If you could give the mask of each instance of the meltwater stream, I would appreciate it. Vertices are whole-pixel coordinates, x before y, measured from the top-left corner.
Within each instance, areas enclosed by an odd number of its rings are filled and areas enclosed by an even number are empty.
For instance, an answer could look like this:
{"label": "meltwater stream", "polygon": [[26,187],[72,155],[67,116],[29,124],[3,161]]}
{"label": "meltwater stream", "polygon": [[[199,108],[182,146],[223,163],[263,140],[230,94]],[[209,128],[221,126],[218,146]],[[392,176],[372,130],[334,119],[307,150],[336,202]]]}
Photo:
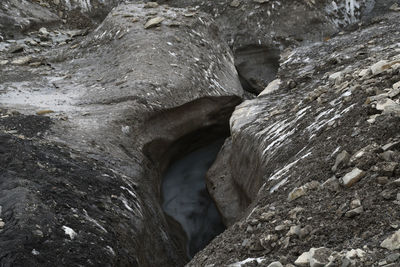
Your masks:
{"label": "meltwater stream", "polygon": [[223,143],[222,139],[207,146],[190,153],[183,158],[173,163],[169,168],[164,176],[162,188],[163,202],[163,206],[164,212],[179,222],[186,234],[188,240],[186,250],[191,259],[195,254],[206,246],[213,238],[222,232],[225,228],[215,205],[211,199],[206,188],[205,181],[205,176],[207,171],[211,166],[215,159]]}

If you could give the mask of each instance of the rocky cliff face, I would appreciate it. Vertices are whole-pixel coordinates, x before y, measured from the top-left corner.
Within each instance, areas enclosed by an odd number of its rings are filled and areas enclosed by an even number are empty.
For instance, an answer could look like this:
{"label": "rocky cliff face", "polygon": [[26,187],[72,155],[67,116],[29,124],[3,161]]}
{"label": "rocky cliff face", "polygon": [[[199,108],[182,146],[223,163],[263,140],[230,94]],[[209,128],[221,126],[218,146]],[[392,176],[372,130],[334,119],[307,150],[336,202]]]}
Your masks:
{"label": "rocky cliff face", "polygon": [[213,1],[179,1],[135,3],[120,3],[116,1],[7,1],[0,2],[0,132],[0,178],[0,263],[5,266],[99,266],[181,266],[187,263],[186,238],[180,225],[163,214],[160,191],[163,174],[171,162],[196,149],[230,134],[206,178],[207,186],[228,229],[189,262],[191,266],[397,266],[399,243],[398,184],[399,174],[400,54],[398,22],[400,15],[397,1]]}

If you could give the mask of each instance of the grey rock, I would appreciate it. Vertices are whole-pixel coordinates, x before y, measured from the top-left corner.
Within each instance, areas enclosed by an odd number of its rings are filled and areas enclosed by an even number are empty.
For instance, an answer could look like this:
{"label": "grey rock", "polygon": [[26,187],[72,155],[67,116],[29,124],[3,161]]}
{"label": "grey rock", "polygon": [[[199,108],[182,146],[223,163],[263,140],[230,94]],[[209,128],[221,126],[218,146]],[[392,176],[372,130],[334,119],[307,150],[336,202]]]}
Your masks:
{"label": "grey rock", "polygon": [[146,24],[144,26],[145,29],[151,28],[157,26],[161,24],[161,22],[165,19],[162,17],[155,17],[146,22]]}
{"label": "grey rock", "polygon": [[399,115],[400,113],[400,105],[394,101],[389,98],[386,98],[379,100],[376,105],[376,109],[383,112],[385,114],[394,114]]}
{"label": "grey rock", "polygon": [[298,225],[294,226],[291,226],[289,232],[286,234],[290,236],[295,235],[300,236],[301,234],[301,227]]}
{"label": "grey rock", "polygon": [[307,193],[305,188],[303,186],[301,187],[297,187],[292,190],[289,194],[288,196],[288,200],[289,202],[297,199],[303,196]]}
{"label": "grey rock", "polygon": [[354,209],[361,206],[361,201],[359,199],[355,199],[351,201],[350,206],[351,209]]}
{"label": "grey rock", "polygon": [[352,218],[362,213],[363,211],[363,207],[359,207],[355,208],[347,212],[346,212],[345,216],[351,218]]}
{"label": "grey rock", "polygon": [[310,256],[311,256],[310,252],[305,252],[303,253],[298,257],[294,263],[297,266],[303,267],[310,266]]}
{"label": "grey rock", "polygon": [[395,149],[400,143],[400,142],[391,142],[386,144],[381,148],[385,151]]}
{"label": "grey rock", "polygon": [[400,81],[398,82],[397,82],[393,84],[393,88],[394,90],[398,90],[400,87]]}
{"label": "grey rock", "polygon": [[159,6],[157,2],[148,2],[144,4],[144,8],[157,8]]}
{"label": "grey rock", "polygon": [[15,59],[11,61],[11,64],[18,65],[25,65],[31,62],[33,58],[31,57],[33,56],[22,56],[24,57],[20,57]]}
{"label": "grey rock", "polygon": [[380,175],[385,176],[389,176],[389,177],[393,175],[395,169],[397,168],[398,164],[397,162],[379,162],[376,166],[377,169],[380,174]]}
{"label": "grey rock", "polygon": [[[206,185],[211,196],[214,200],[220,213],[221,213],[224,223],[228,226],[232,225],[244,211],[249,204],[247,198],[238,189],[235,185],[231,175],[229,166],[231,147],[231,139],[225,140],[225,142],[214,163],[208,171],[206,175]],[[270,220],[266,216],[265,220]]]}
{"label": "grey rock", "polygon": [[380,176],[375,179],[377,179],[377,183],[383,185],[389,183],[389,181],[388,177],[384,176]]}
{"label": "grey rock", "polygon": [[389,263],[392,263],[397,261],[400,257],[400,253],[393,253],[389,255],[384,259]]}
{"label": "grey rock", "polygon": [[329,263],[329,257],[332,253],[332,251],[330,249],[322,247],[318,248],[311,248],[310,251],[310,267],[323,267],[327,264]]}
{"label": "grey rock", "polygon": [[280,79],[276,79],[272,81],[268,84],[268,85],[259,95],[259,96],[269,94],[279,89],[281,82],[281,80]]}
{"label": "grey rock", "polygon": [[381,73],[387,69],[387,67],[385,66],[387,66],[389,62],[386,60],[382,60],[378,62],[377,62],[370,67],[371,71],[373,75],[377,75]]}
{"label": "grey rock", "polygon": [[235,7],[236,8],[240,6],[240,1],[238,0],[233,0],[230,4],[231,7]]}
{"label": "grey rock", "polygon": [[351,156],[347,151],[343,150],[342,152],[337,155],[334,166],[332,167],[332,171],[335,172],[336,172],[337,168],[342,166],[346,166],[347,165],[349,161]]}
{"label": "grey rock", "polygon": [[361,178],[365,176],[365,172],[357,168],[355,168],[350,172],[348,173],[340,179],[342,180],[344,186],[349,187],[350,187],[360,180]]}
{"label": "grey rock", "polygon": [[387,249],[392,250],[400,249],[400,230],[397,231],[389,237],[384,240],[380,245],[382,247]]}
{"label": "grey rock", "polygon": [[266,267],[283,267],[283,266],[279,261],[276,261],[271,263]]}
{"label": "grey rock", "polygon": [[340,186],[339,180],[335,177],[331,177],[322,184],[322,188],[330,190],[335,192],[339,190]]}

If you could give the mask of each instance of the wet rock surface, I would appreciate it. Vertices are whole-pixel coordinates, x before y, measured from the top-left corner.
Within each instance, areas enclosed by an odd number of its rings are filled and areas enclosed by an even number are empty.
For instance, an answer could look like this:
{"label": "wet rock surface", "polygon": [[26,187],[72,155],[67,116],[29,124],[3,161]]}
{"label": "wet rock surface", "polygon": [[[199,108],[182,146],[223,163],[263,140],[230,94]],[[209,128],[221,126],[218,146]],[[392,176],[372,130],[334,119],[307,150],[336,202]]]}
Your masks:
{"label": "wet rock surface", "polygon": [[[120,4],[116,1],[5,1],[0,3],[0,256],[1,266],[184,266],[187,261],[182,227],[162,212],[161,176],[175,159],[231,133],[207,176],[207,187],[228,228],[190,261],[189,266],[398,266],[400,161],[400,86],[399,10],[397,1],[294,1],[281,3],[277,1],[168,1]],[[260,95],[252,100],[243,89]]]}

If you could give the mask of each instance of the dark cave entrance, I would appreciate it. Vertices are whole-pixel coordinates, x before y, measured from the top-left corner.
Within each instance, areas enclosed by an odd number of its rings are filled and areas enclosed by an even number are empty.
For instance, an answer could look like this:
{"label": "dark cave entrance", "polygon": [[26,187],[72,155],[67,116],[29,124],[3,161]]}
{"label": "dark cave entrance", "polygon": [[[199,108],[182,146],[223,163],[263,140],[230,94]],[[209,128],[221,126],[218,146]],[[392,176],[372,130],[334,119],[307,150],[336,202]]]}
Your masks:
{"label": "dark cave entrance", "polygon": [[269,82],[274,80],[279,68],[280,50],[276,48],[272,48],[261,45],[248,45],[238,48],[234,51],[235,63],[236,68],[239,75],[240,81],[244,90],[254,94],[258,94],[265,89]]}
{"label": "dark cave entrance", "polygon": [[207,245],[214,237],[226,229],[219,213],[206,187],[206,173],[213,163],[226,138],[230,137],[229,119],[236,106],[242,102],[242,98],[235,96],[220,96],[216,97],[204,97],[174,108],[161,111],[153,116],[142,129],[146,137],[144,144],[143,151],[158,172],[154,190],[159,198],[160,208],[163,208],[168,230],[168,237],[176,249],[176,254],[188,260]]}
{"label": "dark cave entrance", "polygon": [[170,218],[178,223],[185,236],[184,243],[187,256],[191,258],[199,251],[203,249],[214,237],[223,232],[226,228],[216,207],[207,190],[205,180],[206,173],[211,166],[224,142],[224,139],[220,139],[198,148],[172,163],[168,168],[163,178],[162,189],[162,207],[164,211]]}

